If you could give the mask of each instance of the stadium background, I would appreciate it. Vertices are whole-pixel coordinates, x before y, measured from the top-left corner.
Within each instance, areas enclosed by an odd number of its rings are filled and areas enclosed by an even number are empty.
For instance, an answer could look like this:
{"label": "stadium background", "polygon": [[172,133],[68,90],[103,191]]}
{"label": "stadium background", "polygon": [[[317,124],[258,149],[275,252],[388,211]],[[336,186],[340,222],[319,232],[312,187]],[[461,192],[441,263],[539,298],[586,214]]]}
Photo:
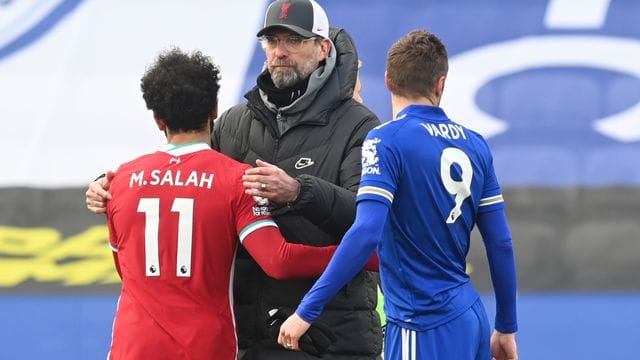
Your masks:
{"label": "stadium background", "polygon": [[[518,337],[522,359],[604,359],[637,357],[640,333],[640,95],[640,3],[636,0],[439,0],[357,1],[321,0],[333,25],[346,28],[355,40],[364,65],[361,71],[364,102],[384,120],[390,119],[390,103],[382,81],[386,51],[396,38],[415,28],[427,28],[440,35],[448,47],[451,66],[443,106],[454,119],[486,135],[494,152],[496,168],[504,189],[518,261],[520,331]],[[107,353],[118,290],[103,217],[86,213],[83,194],[92,178],[133,156],[156,149],[165,139],[155,130],[139,93],[139,77],[159,50],[173,44],[211,54],[223,69],[221,111],[240,100],[261,68],[263,56],[255,40],[267,0],[224,1],[0,0],[0,225],[0,359],[103,359]],[[490,317],[494,306],[481,239],[474,233],[469,266],[474,283],[483,291]]]}

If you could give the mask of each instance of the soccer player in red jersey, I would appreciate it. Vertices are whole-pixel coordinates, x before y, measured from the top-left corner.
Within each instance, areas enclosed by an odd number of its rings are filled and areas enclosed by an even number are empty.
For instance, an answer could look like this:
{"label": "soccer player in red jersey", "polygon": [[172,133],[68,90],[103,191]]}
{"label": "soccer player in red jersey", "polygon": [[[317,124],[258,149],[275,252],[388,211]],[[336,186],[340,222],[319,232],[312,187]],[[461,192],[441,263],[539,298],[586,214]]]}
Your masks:
{"label": "soccer player in red jersey", "polygon": [[147,107],[152,111],[158,128],[166,133],[168,143],[159,151],[145,155],[120,166],[111,180],[110,191],[112,197],[107,206],[109,238],[118,272],[122,279],[122,290],[114,323],[113,336],[109,359],[236,359],[237,345],[233,311],[232,286],[234,259],[239,240],[270,277],[278,278],[316,276],[321,274],[336,247],[311,247],[285,242],[270,214],[268,200],[245,194],[242,177],[248,166],[209,148],[210,130],[217,113],[217,95],[219,87],[219,68],[200,52],[187,54],[175,48],[162,53],[141,79],[141,88]]}

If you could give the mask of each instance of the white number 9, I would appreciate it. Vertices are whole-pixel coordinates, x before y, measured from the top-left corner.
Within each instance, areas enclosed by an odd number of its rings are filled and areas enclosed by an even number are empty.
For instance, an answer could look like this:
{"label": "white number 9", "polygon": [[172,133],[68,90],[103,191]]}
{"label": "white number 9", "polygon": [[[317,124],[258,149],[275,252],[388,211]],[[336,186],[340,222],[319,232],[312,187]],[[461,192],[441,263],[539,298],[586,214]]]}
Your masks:
{"label": "white number 9", "polygon": [[[443,185],[450,194],[455,196],[455,205],[451,211],[447,218],[446,223],[454,223],[461,214],[461,206],[464,200],[471,195],[470,188],[473,176],[473,169],[470,161],[467,155],[461,149],[450,147],[444,149],[441,156],[441,168],[440,172]],[[451,175],[451,168],[453,164],[459,164],[461,171],[461,181],[453,179]]]}

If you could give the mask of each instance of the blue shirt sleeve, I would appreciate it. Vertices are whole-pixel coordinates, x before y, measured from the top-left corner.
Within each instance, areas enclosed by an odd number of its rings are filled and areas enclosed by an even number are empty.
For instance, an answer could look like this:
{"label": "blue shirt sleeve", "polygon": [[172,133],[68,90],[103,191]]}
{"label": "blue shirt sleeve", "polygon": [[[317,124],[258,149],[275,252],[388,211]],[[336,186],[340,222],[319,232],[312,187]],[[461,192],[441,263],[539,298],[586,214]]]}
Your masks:
{"label": "blue shirt sleeve", "polygon": [[483,141],[483,148],[485,151],[486,156],[484,186],[479,204],[478,211],[479,213],[486,212],[491,212],[500,209],[504,209],[504,201],[498,181],[494,169],[492,156],[487,144]]}
{"label": "blue shirt sleeve", "polygon": [[394,137],[384,131],[388,129],[383,126],[372,130],[368,135],[362,146],[362,174],[360,186],[357,195],[357,201],[370,199],[384,202],[387,206],[391,206],[399,179],[401,175],[402,165],[402,154],[398,150],[394,141]]}
{"label": "blue shirt sleeve", "polygon": [[517,331],[516,294],[516,274],[514,254],[511,236],[504,209],[496,209],[498,210],[487,212],[480,212],[477,217],[477,225],[484,241],[488,259],[492,281],[496,298],[496,310],[495,329],[504,333],[512,333]]}
{"label": "blue shirt sleeve", "polygon": [[316,320],[320,315],[325,305],[336,295],[338,291],[362,269],[374,251],[376,246],[382,237],[383,230],[388,214],[388,207],[382,201],[365,200],[358,202],[355,222],[345,235],[324,273],[305,296],[296,312],[302,319],[310,323]]}

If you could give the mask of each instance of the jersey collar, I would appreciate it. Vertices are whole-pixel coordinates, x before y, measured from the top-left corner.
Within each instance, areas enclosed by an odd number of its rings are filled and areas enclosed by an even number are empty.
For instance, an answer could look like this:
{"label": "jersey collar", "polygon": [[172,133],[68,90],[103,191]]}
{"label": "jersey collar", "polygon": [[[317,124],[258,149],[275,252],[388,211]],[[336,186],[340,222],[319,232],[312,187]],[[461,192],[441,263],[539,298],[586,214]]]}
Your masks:
{"label": "jersey collar", "polygon": [[197,142],[195,143],[177,145],[171,144],[167,144],[163,145],[160,151],[165,152],[171,155],[178,156],[212,148],[209,145],[203,142]]}
{"label": "jersey collar", "polygon": [[443,109],[439,107],[427,105],[417,105],[413,104],[408,106],[399,112],[394,120],[399,120],[407,116],[411,117],[415,117],[426,118],[430,120],[449,120]]}

